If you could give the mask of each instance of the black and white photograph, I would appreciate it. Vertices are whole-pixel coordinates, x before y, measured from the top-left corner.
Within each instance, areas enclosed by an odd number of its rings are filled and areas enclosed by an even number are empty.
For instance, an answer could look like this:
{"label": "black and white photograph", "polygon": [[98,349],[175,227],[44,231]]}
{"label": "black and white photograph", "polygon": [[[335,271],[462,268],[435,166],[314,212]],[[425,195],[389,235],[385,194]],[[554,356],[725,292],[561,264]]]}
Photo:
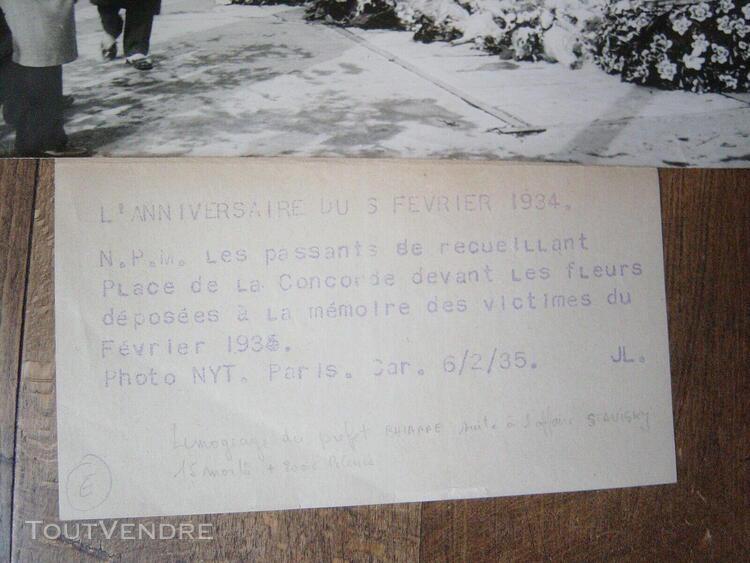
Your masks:
{"label": "black and white photograph", "polygon": [[747,561],[750,550],[750,314],[750,0],[0,0],[0,562],[414,562]]}
{"label": "black and white photograph", "polygon": [[750,160],[750,3],[745,0],[74,0],[1,0],[3,121],[0,136],[3,156],[351,156],[507,159],[628,165],[742,167]]}

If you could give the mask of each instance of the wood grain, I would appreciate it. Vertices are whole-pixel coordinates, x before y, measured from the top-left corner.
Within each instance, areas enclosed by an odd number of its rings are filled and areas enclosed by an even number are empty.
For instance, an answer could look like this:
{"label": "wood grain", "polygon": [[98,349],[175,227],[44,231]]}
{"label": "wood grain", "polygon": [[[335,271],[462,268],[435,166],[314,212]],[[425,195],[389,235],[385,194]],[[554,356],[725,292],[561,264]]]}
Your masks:
{"label": "wood grain", "polygon": [[205,560],[234,561],[266,560],[277,561],[351,561],[415,561],[419,556],[420,504],[204,516],[185,518],[154,518],[141,521],[176,524],[184,522],[213,524],[214,541],[149,541],[107,540],[101,530],[94,534],[94,541],[48,540],[41,533],[36,540],[32,539],[30,520],[58,523],[54,359],[53,213],[53,165],[45,160],[41,165],[31,256],[18,415],[13,554],[13,561],[85,561],[106,560],[129,561],[182,561]]}
{"label": "wood grain", "polygon": [[36,175],[36,162],[29,160],[0,160],[0,561],[9,559],[10,553],[13,472],[16,406],[23,306],[27,269]]}
{"label": "wood grain", "polygon": [[54,324],[52,263],[53,257],[53,164],[49,161],[41,161],[39,171],[27,288],[21,364],[21,374],[16,425],[16,456],[14,490],[13,548],[12,560],[59,560],[60,553],[52,553],[50,558],[42,557],[35,548],[19,559],[19,554],[29,549],[23,522],[30,520],[54,520],[57,502],[56,448],[54,378]]}
{"label": "wood grain", "polygon": [[422,514],[421,559],[425,561],[460,561],[597,560],[620,559],[651,561],[678,560],[746,560],[750,547],[750,381],[748,377],[749,303],[750,171],[663,170],[660,175],[678,475],[678,485],[471,501],[425,503]]}
{"label": "wood grain", "polygon": [[674,408],[679,482],[675,485],[591,492],[385,506],[155,519],[145,521],[212,523],[215,541],[107,541],[101,533],[91,542],[32,539],[26,520],[57,521],[57,496],[54,370],[52,164],[43,161],[40,166],[25,317],[17,429],[12,556],[15,561],[115,560],[120,561],[258,560],[279,561],[499,561],[554,560],[739,560],[750,551],[750,384],[747,373],[750,312],[749,287],[750,171],[661,171],[661,181]]}

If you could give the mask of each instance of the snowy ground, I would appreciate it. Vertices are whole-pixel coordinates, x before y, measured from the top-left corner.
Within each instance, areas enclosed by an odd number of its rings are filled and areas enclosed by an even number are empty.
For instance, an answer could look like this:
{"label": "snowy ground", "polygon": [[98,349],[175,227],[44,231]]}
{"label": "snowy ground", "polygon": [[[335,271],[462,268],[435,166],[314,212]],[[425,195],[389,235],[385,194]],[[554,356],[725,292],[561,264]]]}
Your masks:
{"label": "snowy ground", "polygon": [[163,15],[156,20],[152,52],[158,68],[147,74],[129,69],[122,61],[104,62],[99,57],[100,26],[95,8],[84,0],[77,4],[80,60],[65,67],[65,89],[78,100],[70,111],[67,128],[76,143],[88,145],[100,155],[340,155],[422,157],[520,158],[612,164],[747,166],[750,159],[750,97],[664,92],[626,84],[592,66],[574,71],[557,64],[508,62],[463,46],[414,43],[409,33],[339,29],[305,22],[301,8],[225,6],[214,0],[164,0]]}

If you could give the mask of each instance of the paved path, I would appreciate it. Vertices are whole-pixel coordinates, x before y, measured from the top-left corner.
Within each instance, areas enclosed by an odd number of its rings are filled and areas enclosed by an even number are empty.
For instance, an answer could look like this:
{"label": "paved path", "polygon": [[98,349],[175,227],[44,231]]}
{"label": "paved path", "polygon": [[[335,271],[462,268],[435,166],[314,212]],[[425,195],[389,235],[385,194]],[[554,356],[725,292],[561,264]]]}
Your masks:
{"label": "paved path", "polygon": [[[166,0],[154,31],[153,52],[158,68],[147,74],[128,69],[121,59],[104,63],[99,56],[100,25],[94,7],[84,0],[77,7],[80,59],[65,68],[65,88],[78,99],[67,124],[75,140],[93,147],[101,155],[327,155],[516,158],[632,164],[746,165],[750,156],[750,104],[747,97],[660,92],[622,83],[592,66],[574,72],[555,64],[507,62],[464,46],[415,44],[408,33],[340,29],[305,21],[301,8],[218,5],[215,0]],[[507,134],[526,128],[545,128],[541,133]]]}

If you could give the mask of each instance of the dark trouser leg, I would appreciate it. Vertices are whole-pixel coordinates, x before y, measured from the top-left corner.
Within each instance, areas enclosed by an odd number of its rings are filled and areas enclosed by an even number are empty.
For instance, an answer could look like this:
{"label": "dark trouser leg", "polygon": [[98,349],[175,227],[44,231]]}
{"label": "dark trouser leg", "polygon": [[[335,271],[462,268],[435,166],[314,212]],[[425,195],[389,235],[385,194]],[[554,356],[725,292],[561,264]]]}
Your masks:
{"label": "dark trouser leg", "polygon": [[124,36],[124,49],[126,58],[135,54],[148,55],[150,47],[150,41],[154,16],[152,13],[141,10],[136,10],[130,9],[126,11],[126,16]]}
{"label": "dark trouser leg", "polygon": [[[4,104],[8,96],[8,93],[10,89],[9,85],[10,75],[11,61],[10,57],[0,57],[0,104]],[[10,124],[6,118],[6,123]]]}
{"label": "dark trouser leg", "polygon": [[13,50],[11,33],[2,10],[0,10],[0,104],[3,104],[4,94],[4,76],[7,63],[9,63],[11,59]]}
{"label": "dark trouser leg", "polygon": [[103,7],[99,6],[98,10],[103,29],[106,33],[115,39],[119,37],[123,30],[123,20],[119,13],[119,8]]}
{"label": "dark trouser leg", "polygon": [[6,76],[8,80],[4,111],[6,118],[16,129],[16,153],[20,156],[36,156],[47,150],[60,150],[67,144],[67,138],[63,126],[62,77],[62,66],[42,67],[26,67],[10,62]]}

